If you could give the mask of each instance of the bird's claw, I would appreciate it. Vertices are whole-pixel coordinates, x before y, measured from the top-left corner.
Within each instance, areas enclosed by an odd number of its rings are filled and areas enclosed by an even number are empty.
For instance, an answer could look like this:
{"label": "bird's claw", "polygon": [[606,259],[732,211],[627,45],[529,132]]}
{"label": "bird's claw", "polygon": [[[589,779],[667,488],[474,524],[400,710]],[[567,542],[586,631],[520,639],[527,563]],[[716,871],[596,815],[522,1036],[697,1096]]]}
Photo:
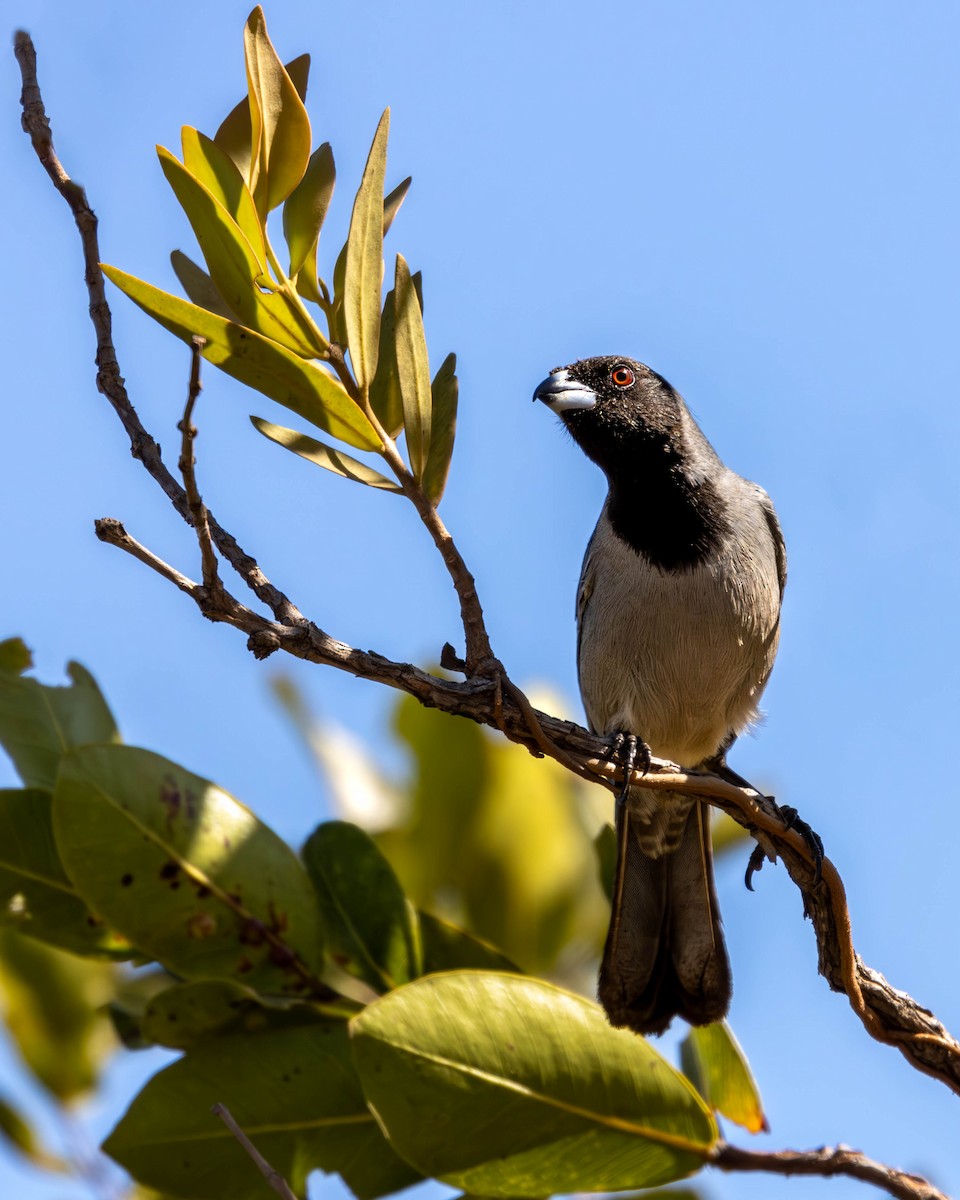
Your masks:
{"label": "bird's claw", "polygon": [[[795,830],[802,838],[809,850],[813,859],[814,875],[812,886],[816,887],[821,882],[824,851],[822,839],[807,822],[801,819],[796,809],[791,806],[779,806],[769,798],[776,813],[788,830]],[[744,882],[747,890],[754,891],[752,880],[755,874],[761,870],[768,853],[758,840],[750,856],[745,873]]]}
{"label": "bird's claw", "polygon": [[622,805],[626,802],[630,788],[630,776],[638,764],[644,776],[649,771],[652,761],[652,756],[649,746],[634,734],[620,731],[613,735],[610,745],[610,761],[622,769],[623,781],[617,796],[617,802]]}

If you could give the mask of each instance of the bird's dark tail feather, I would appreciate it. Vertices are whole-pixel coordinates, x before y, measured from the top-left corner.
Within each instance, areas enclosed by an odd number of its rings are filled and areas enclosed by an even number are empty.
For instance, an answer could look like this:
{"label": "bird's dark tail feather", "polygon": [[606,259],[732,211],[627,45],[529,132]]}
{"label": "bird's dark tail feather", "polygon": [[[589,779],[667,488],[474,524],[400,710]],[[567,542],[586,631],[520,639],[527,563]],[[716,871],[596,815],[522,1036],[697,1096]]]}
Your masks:
{"label": "bird's dark tail feather", "polygon": [[611,920],[599,978],[599,998],[613,1026],[624,1026],[642,1034],[662,1034],[677,1014],[696,1026],[720,1020],[727,1012],[731,994],[731,973],[721,927],[713,877],[711,842],[706,808],[694,802],[677,851],[654,858],[642,851],[628,803],[618,806],[617,827],[618,851]]}

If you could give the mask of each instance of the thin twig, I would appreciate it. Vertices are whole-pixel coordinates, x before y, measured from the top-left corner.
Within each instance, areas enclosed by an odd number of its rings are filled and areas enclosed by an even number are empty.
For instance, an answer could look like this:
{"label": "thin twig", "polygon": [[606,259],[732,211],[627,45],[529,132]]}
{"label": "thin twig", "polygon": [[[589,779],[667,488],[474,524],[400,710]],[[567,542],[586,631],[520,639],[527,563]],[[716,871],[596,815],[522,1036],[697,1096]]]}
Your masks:
{"label": "thin twig", "polygon": [[[482,613],[471,578],[435,510],[426,502],[425,520],[458,586],[468,643],[467,680],[459,682],[438,678],[408,664],[349,647],[307,620],[226,531],[209,516],[210,536],[223,556],[276,618],[273,622],[242,604],[224,590],[216,596],[176,571],[130,537],[118,521],[97,522],[100,538],[130,553],[192,597],[203,615],[247,632],[249,649],[260,659],[280,650],[303,660],[326,665],[404,691],[423,704],[502,730],[508,737],[616,790],[620,787],[621,769],[609,762],[607,741],[570,722],[558,720],[521,703],[512,686],[495,688],[479,669],[495,662],[477,631],[482,628]],[[654,761],[647,773],[633,772],[631,785],[676,791],[710,801],[763,840],[765,849],[779,857],[804,896],[804,911],[811,918],[818,944],[819,970],[834,990],[844,992],[870,1035],[898,1048],[913,1066],[960,1094],[960,1046],[932,1013],[864,964],[854,952],[849,913],[840,876],[827,858],[817,883],[808,846],[765,803],[760,792],[705,772],[680,772],[673,764]],[[27,34],[16,35],[16,52],[23,76],[23,124],[45,169],[73,211],[83,243],[92,319],[97,333],[98,386],[108,397],[129,435],[132,449],[187,523],[191,523],[188,496],[163,465],[155,440],[142,427],[123,386],[111,337],[110,313],[104,295],[94,217],[82,189],[69,180],[54,153],[37,81],[35,52]],[[467,616],[479,623],[469,632]]]}
{"label": "thin twig", "polygon": [[218,1102],[211,1107],[211,1112],[222,1120],[224,1124],[254,1162],[269,1186],[284,1200],[297,1200],[296,1196],[281,1174],[268,1163],[241,1129],[226,1106]]}
{"label": "thin twig", "polygon": [[197,436],[197,430],[192,422],[193,410],[202,388],[201,373],[202,350],[207,340],[195,335],[191,340],[191,366],[188,396],[183,416],[177,427],[182,434],[180,459],[178,465],[183,479],[192,523],[196,531],[201,555],[203,586],[213,592],[223,587],[219,577],[217,560],[211,540],[207,512],[197,486],[195,470],[196,459],[193,450],[193,445]]}
{"label": "thin twig", "polygon": [[948,1196],[921,1177],[889,1167],[845,1146],[825,1147],[811,1151],[755,1152],[720,1143],[711,1155],[710,1164],[723,1171],[769,1172],[787,1176],[800,1175],[829,1177],[836,1176],[852,1177],[881,1188],[900,1200],[949,1200]]}

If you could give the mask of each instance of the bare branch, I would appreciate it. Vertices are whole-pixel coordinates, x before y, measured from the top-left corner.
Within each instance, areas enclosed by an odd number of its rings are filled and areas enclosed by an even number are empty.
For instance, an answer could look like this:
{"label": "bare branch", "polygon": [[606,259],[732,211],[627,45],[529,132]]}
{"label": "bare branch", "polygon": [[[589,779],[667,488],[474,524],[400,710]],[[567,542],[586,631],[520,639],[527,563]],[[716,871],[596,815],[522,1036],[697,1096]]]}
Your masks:
{"label": "bare branch", "polygon": [[211,540],[208,519],[208,514],[197,487],[195,469],[196,460],[192,449],[198,432],[192,422],[193,410],[202,388],[201,375],[202,349],[206,342],[204,338],[195,336],[191,344],[191,368],[188,395],[183,417],[177,426],[182,435],[181,454],[178,466],[183,478],[192,523],[196,531],[201,553],[202,573],[204,587],[214,591],[222,587],[218,572],[218,564]]}
{"label": "bare branch", "polygon": [[[135,556],[194,599],[203,615],[247,632],[249,649],[260,659],[280,650],[307,661],[327,665],[406,692],[423,704],[498,729],[536,754],[547,754],[577,773],[617,790],[622,773],[608,758],[608,742],[575,724],[534,711],[491,654],[473,581],[442,523],[418,486],[408,489],[457,586],[468,644],[465,682],[435,677],[409,664],[394,662],[374,652],[357,650],[335,639],[306,618],[209,514],[210,537],[222,555],[274,615],[273,622],[248,608],[222,589],[207,589],[185,577],[128,536],[119,521],[98,521],[97,536]],[[721,808],[758,838],[769,858],[779,857],[801,892],[817,938],[820,972],[834,990],[844,992],[869,1033],[877,1040],[898,1047],[912,1065],[960,1094],[960,1046],[932,1013],[864,964],[854,952],[849,914],[841,878],[829,859],[823,859],[822,876],[817,882],[810,851],[800,834],[786,827],[776,809],[758,791],[705,772],[684,772],[669,763],[655,761],[647,774],[632,773],[631,785],[682,792]],[[192,524],[189,497],[163,465],[155,440],[143,429],[124,388],[111,338],[110,313],[104,295],[94,217],[82,188],[70,181],[55,155],[37,82],[35,52],[27,34],[16,36],[16,52],[23,76],[23,124],[45,169],[73,211],[83,243],[92,319],[97,333],[98,386],[107,396],[128,432],[133,450],[188,524]],[[410,477],[398,455],[398,478]]]}
{"label": "bare branch", "polygon": [[712,1166],[725,1171],[757,1171],[777,1173],[781,1175],[849,1176],[881,1188],[900,1200],[950,1200],[945,1194],[920,1177],[889,1167],[845,1146],[825,1147],[812,1151],[755,1152],[720,1143],[709,1160]]}
{"label": "bare branch", "polygon": [[284,1200],[297,1200],[296,1196],[280,1173],[270,1166],[239,1126],[226,1106],[218,1102],[210,1109],[213,1114],[219,1116],[230,1132],[251,1158],[270,1187]]}

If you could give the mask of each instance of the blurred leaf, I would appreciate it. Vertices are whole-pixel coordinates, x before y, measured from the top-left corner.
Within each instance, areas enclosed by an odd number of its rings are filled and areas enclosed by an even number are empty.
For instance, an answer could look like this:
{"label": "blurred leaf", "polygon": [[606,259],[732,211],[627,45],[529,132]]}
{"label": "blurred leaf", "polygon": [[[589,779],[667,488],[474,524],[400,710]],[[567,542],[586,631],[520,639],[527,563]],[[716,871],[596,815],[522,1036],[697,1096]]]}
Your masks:
{"label": "blurred leaf", "polygon": [[104,274],[137,304],[164,327],[189,344],[195,334],[206,338],[202,356],[230,375],[293,411],[333,436],[355,447],[366,450],[379,449],[380,443],[370,423],[339,383],[327,372],[241,325],[228,321],[112,267],[103,266]]}
{"label": "blurred leaf", "polygon": [[454,445],[458,396],[458,380],[456,374],[456,356],[450,353],[441,365],[432,383],[432,418],[429,450],[423,480],[424,490],[434,506],[438,505],[445,489]]}
{"label": "blurred leaf", "polygon": [[418,914],[423,951],[423,974],[429,974],[456,970],[473,969],[519,973],[519,968],[491,944],[449,922],[422,911]]}
{"label": "blurred leaf", "polygon": [[370,402],[373,410],[384,429],[394,439],[403,430],[403,403],[397,371],[395,329],[395,292],[392,288],[387,294],[382,311],[379,335],[379,346],[377,371],[370,388]]}
{"label": "blurred leaf", "polygon": [[[252,130],[249,93],[235,106],[221,124],[215,136],[214,140],[234,161],[245,181],[250,184]],[[310,54],[303,54],[285,65],[286,71],[294,84],[301,99],[305,101],[310,63]]]}
{"label": "blurred leaf", "polygon": [[251,193],[233,160],[213,141],[192,127],[184,126],[181,133],[184,168],[197,179],[236,222],[255,254],[260,274],[267,274],[267,258],[264,232]]}
{"label": "blurred leaf", "polygon": [[411,471],[418,482],[423,479],[431,442],[432,399],[427,350],[420,306],[417,300],[406,262],[401,255],[397,255],[395,282],[395,329],[396,363],[403,406],[405,435]]}
{"label": "blurred leaf", "polygon": [[227,305],[245,325],[278,343],[303,358],[315,358],[325,347],[326,343],[320,332],[281,291],[264,291],[260,285],[267,281],[255,251],[235,220],[210,192],[166,149],[158,146],[158,154],[164,174],[186,214],[202,251],[213,282]]}
{"label": "blurred leaf", "polygon": [[340,1173],[359,1200],[371,1200],[415,1183],[421,1176],[393,1153],[367,1107],[350,1055],[345,1027],[340,1022],[269,1032],[251,1038],[246,1035],[223,1036],[203,1043],[149,1080],[104,1144],[104,1149],[143,1184],[196,1200],[263,1200],[267,1185],[219,1119],[209,1113],[212,1103],[223,1102],[262,1154],[300,1196],[304,1193],[307,1175],[314,1169]]}
{"label": "blurred leaf", "polygon": [[209,275],[186,255],[176,249],[170,254],[171,265],[181,285],[192,303],[230,321],[234,320],[234,315],[224,301]]}
{"label": "blurred leaf", "polygon": [[712,829],[713,848],[715,856],[719,856],[739,846],[743,846],[753,841],[752,837],[745,828],[741,826],[725,813],[714,810],[711,829]]}
{"label": "blurred leaf", "polygon": [[113,966],[82,959],[47,946],[10,929],[0,929],[0,1011],[23,1061],[40,1083],[60,1102],[72,1101],[92,1089],[97,1084],[100,1064],[116,1046],[109,1025],[100,1011],[113,994]]}
{"label": "blurred leaf", "polygon": [[4,1143],[36,1165],[44,1170],[64,1173],[70,1170],[63,1160],[44,1149],[31,1126],[17,1109],[9,1102],[0,1097],[0,1144]]}
{"label": "blurred leaf", "polygon": [[333,195],[335,183],[335,165],[330,143],[323,143],[312,155],[303,178],[291,194],[283,208],[283,229],[290,253],[289,276],[295,279],[309,256],[315,262],[317,245],[323,223]]}
{"label": "blurred leaf", "polygon": [[214,784],[157,755],[136,748],[94,746],[76,750],[63,760],[54,797],[54,823],[58,847],[68,873],[85,901],[142,950],[182,977],[231,977],[258,988],[287,994],[301,991],[321,962],[321,934],[310,884],[294,852],[244,806]]}
{"label": "blurred leaf", "polygon": [[412,183],[412,177],[408,176],[384,198],[383,225],[383,238],[387,235],[392,224],[402,205]]}
{"label": "blurred leaf", "polygon": [[25,785],[51,791],[54,785],[61,756],[72,747],[92,742],[119,742],[120,736],[109,708],[92,676],[79,663],[69,662],[66,672],[72,683],[68,686],[45,686],[33,679],[0,670],[0,741]]}
{"label": "blurred leaf", "polygon": [[287,199],[304,175],[310,155],[311,137],[310,122],[297,88],[282,64],[268,36],[262,7],[258,5],[250,15],[243,33],[248,83],[252,157],[256,159],[251,187],[262,218]]}
{"label": "blurred leaf", "polygon": [[753,1133],[768,1131],[768,1126],[757,1086],[744,1053],[726,1021],[699,1027],[692,1028],[680,1046],[682,1069],[712,1109]]}
{"label": "blurred leaf", "polygon": [[305,459],[336,474],[372,487],[393,492],[402,492],[400,485],[360,461],[313,438],[288,428],[276,425],[252,415],[250,419],[256,429],[267,438]]}
{"label": "blurred leaf", "polygon": [[355,199],[346,247],[343,286],[343,323],[356,381],[362,389],[367,388],[376,374],[377,363],[383,270],[382,244],[384,232],[384,212],[383,195],[390,113],[388,108],[381,117]]}
{"label": "blurred leaf", "polygon": [[464,972],[425,977],[372,1003],[350,1023],[354,1056],[367,1099],[395,1148],[424,1173],[480,1196],[544,1197],[554,1192],[598,1191],[661,1185],[698,1171],[719,1137],[714,1119],[690,1085],[645,1040],[609,1026],[598,1006],[543,982],[504,973]]}
{"label": "blurred leaf", "polygon": [[422,969],[416,913],[411,913],[402,889],[390,865],[369,836],[356,826],[340,820],[318,825],[305,844],[301,854],[316,892],[327,940],[327,953],[339,968],[367,983],[378,994],[415,978]]}
{"label": "blurred leaf", "polygon": [[0,671],[18,675],[22,674],[33,667],[33,660],[31,652],[22,638],[14,637],[0,642]]}
{"label": "blurred leaf", "polygon": [[0,925],[10,925],[33,937],[81,955],[105,958],[129,958],[134,952],[132,945],[94,916],[75,890],[62,865],[54,839],[50,793],[42,790],[12,790],[0,790]]}

